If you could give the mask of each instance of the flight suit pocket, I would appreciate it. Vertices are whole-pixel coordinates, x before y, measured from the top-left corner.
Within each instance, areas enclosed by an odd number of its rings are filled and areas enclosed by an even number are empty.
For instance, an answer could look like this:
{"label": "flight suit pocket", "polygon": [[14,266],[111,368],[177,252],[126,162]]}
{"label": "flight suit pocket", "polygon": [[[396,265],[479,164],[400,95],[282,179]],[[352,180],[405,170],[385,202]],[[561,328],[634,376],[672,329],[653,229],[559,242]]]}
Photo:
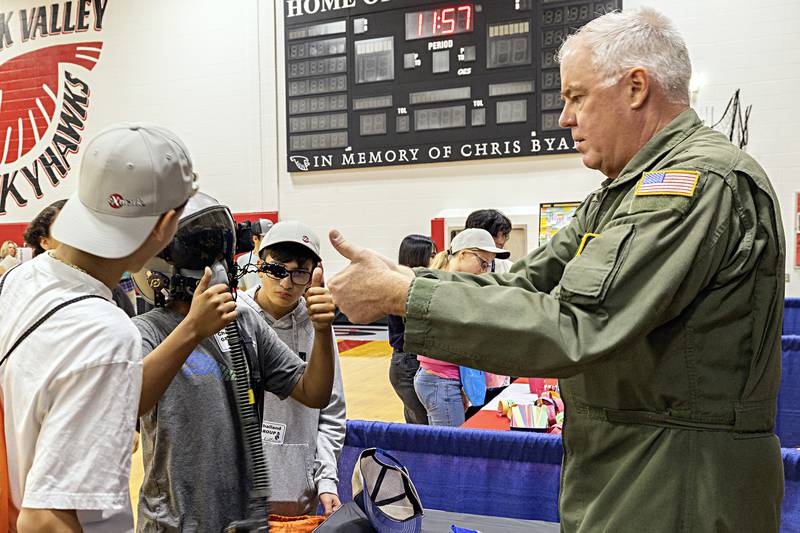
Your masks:
{"label": "flight suit pocket", "polygon": [[592,239],[584,246],[580,253],[567,264],[564,271],[559,285],[556,290],[555,296],[564,301],[584,304],[601,303],[614,277],[620,268],[626,254],[628,245],[634,233],[634,226],[629,224],[609,228]]}

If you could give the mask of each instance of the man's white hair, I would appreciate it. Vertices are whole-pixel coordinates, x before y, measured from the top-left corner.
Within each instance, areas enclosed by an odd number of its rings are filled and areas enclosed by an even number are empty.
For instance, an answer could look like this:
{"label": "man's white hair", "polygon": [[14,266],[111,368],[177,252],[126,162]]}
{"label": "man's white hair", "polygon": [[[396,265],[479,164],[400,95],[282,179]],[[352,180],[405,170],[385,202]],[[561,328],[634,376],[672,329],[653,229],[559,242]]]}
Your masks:
{"label": "man's white hair", "polygon": [[557,60],[562,63],[580,47],[587,46],[592,54],[592,62],[603,77],[606,86],[616,83],[625,72],[636,67],[645,67],[664,92],[670,102],[689,105],[689,86],[691,75],[691,64],[688,51],[683,37],[668,18],[653,8],[644,7],[637,9],[609,13],[591,21],[574,34],[569,36],[559,49]]}

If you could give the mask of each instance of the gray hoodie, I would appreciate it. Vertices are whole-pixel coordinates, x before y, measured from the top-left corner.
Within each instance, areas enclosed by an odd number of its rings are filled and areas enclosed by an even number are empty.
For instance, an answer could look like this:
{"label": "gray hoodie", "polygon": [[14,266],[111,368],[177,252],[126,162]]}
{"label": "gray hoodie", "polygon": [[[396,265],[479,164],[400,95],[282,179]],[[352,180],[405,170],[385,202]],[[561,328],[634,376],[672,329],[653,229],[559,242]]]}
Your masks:
{"label": "gray hoodie", "polygon": [[[346,425],[345,402],[338,350],[334,341],[335,373],[330,402],[323,410],[308,408],[290,397],[283,400],[269,392],[265,392],[262,434],[266,459],[269,466],[271,483],[270,512],[288,516],[315,514],[319,503],[318,495],[322,493],[337,493],[338,474],[337,461],[344,442]],[[254,299],[259,286],[239,294],[241,299],[260,314],[288,347],[306,361],[310,359],[314,337],[314,329],[308,315],[305,299],[301,297],[295,310],[277,321],[261,308]]]}

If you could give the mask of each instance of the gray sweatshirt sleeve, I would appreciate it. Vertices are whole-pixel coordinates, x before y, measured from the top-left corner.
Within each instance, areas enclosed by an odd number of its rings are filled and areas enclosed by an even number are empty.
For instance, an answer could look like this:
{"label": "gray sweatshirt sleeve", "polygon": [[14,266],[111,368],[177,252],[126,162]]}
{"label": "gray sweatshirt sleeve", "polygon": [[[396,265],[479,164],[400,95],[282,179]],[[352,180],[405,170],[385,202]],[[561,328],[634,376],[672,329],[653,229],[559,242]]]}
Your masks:
{"label": "gray sweatshirt sleeve", "polygon": [[314,479],[317,489],[317,494],[330,493],[337,494],[338,474],[338,459],[345,440],[346,416],[344,392],[338,348],[334,339],[335,374],[330,402],[325,408],[320,410],[317,436],[316,441],[316,454],[314,466]]}

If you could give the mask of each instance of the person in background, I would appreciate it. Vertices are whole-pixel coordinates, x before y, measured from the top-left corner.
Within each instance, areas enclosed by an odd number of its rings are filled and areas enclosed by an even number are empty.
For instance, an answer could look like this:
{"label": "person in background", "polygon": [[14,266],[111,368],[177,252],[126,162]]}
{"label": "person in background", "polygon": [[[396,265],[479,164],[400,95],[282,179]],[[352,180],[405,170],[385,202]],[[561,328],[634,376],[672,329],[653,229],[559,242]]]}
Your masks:
{"label": "person in background", "polygon": [[[426,408],[429,425],[458,427],[465,422],[465,411],[461,388],[460,370],[458,365],[419,355],[420,367],[414,379],[414,387],[420,401]],[[430,268],[450,272],[460,272],[477,275],[490,272],[492,261],[497,257],[504,259],[509,256],[509,252],[496,247],[491,235],[483,229],[472,228],[461,231],[452,241],[450,248],[437,254]]]}
{"label": "person in background", "polygon": [[[501,212],[494,209],[483,209],[474,211],[467,217],[465,224],[465,228],[478,228],[483,229],[489,232],[498,248],[504,249],[505,245],[509,239],[512,226],[510,219]],[[492,268],[491,272],[501,273],[505,273],[510,271],[513,264],[511,260],[497,258],[492,264]]]}
{"label": "person in background", "polygon": [[[260,284],[245,292],[242,301],[250,305],[269,325],[292,351],[305,361],[310,361],[318,335],[332,339],[335,369],[330,401],[322,409],[307,407],[292,398],[282,399],[269,391],[264,394],[262,434],[265,454],[272,478],[281,481],[273,483],[270,498],[270,512],[286,516],[314,515],[320,502],[327,517],[341,506],[337,486],[339,480],[337,463],[345,438],[346,420],[344,390],[337,348],[333,335],[331,321],[310,315],[304,296],[310,286],[313,272],[321,263],[319,238],[308,225],[295,221],[283,221],[274,225],[262,241],[258,260]],[[327,288],[322,288],[319,293],[329,295]]]}
{"label": "person in background", "polygon": [[17,253],[17,246],[15,242],[11,240],[6,240],[0,248],[0,275],[21,263],[16,257]]}
{"label": "person in background", "polygon": [[120,280],[119,287],[122,293],[124,293],[130,302],[133,308],[135,309],[137,304],[136,300],[135,285],[131,276],[131,273],[125,272]]}
{"label": "person in background", "polygon": [[[501,212],[494,209],[485,209],[472,212],[467,218],[465,224],[465,228],[480,228],[490,232],[497,247],[503,249],[509,238],[512,227],[511,220]],[[487,388],[485,401],[488,402],[501,393],[504,388],[510,384],[511,380],[509,376],[501,375],[488,372],[483,372]],[[496,258],[492,264],[492,272],[499,273],[506,273],[510,271],[513,264],[512,260]],[[467,409],[467,418],[479,410],[480,406],[473,406]]]}
{"label": "person in background", "polygon": [[32,249],[34,258],[48,250],[54,249],[58,246],[58,242],[52,237],[51,230],[51,226],[67,201],[65,198],[54,202],[40,211],[27,227],[23,235],[26,246]]}
{"label": "person in background", "polygon": [[258,259],[258,251],[260,248],[262,240],[269,231],[273,224],[269,219],[260,219],[251,225],[252,233],[253,250],[243,254],[237,258],[236,262],[239,268],[243,270],[247,268],[249,272],[242,276],[239,280],[239,290],[246,291],[259,285],[259,277],[256,272],[256,268]]}
{"label": "person in background", "polygon": [[[391,384],[404,406],[404,418],[407,423],[419,424],[424,425],[428,424],[428,417],[426,408],[420,401],[414,388],[414,379],[419,369],[420,365],[416,354],[406,353],[403,349],[404,323],[402,318],[394,315],[387,316],[390,344],[393,349],[389,373],[389,377]],[[400,244],[398,262],[411,268],[420,267],[428,267],[436,253],[436,246],[432,239],[426,236],[413,234],[404,238]]]}

